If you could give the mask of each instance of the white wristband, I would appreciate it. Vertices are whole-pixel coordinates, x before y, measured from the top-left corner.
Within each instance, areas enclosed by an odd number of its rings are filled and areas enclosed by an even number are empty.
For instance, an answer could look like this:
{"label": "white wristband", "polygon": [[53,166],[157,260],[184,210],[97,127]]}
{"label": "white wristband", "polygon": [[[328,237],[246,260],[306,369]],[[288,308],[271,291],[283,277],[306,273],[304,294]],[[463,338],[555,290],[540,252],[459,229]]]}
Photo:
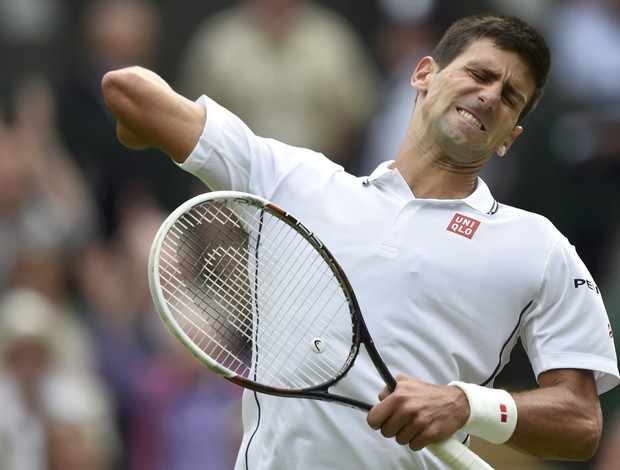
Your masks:
{"label": "white wristband", "polygon": [[500,444],[506,442],[513,434],[517,421],[517,409],[514,399],[507,391],[499,389],[492,389],[469,383],[455,381],[448,384],[459,388],[465,393],[471,410],[469,418],[462,430],[486,440],[494,444]]}

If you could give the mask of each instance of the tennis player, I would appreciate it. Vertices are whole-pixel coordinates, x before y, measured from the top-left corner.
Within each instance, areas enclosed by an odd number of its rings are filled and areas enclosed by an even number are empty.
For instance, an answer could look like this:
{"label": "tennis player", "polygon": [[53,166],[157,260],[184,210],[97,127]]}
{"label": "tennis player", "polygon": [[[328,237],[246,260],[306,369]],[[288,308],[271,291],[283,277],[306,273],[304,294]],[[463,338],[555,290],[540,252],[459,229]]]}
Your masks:
{"label": "tennis player", "polygon": [[[157,147],[213,190],[230,189],[254,193],[284,207],[324,240],[349,277],[377,347],[399,382],[394,392],[388,391],[363,352],[350,374],[332,391],[373,403],[381,400],[366,416],[356,410],[317,401],[287,399],[245,392],[243,406],[244,435],[236,469],[437,469],[445,467],[423,447],[452,435],[466,443],[470,434],[546,459],[587,460],[594,454],[601,434],[602,420],[598,395],[619,384],[619,375],[612,333],[599,288],[569,242],[546,218],[497,202],[477,173],[494,154],[504,155],[523,131],[520,122],[536,105],[545,88],[550,62],[548,46],[536,31],[516,17],[492,14],[463,18],[448,30],[432,55],[421,59],[410,80],[418,96],[405,140],[395,160],[383,163],[369,177],[355,178],[321,154],[257,136],[234,115],[204,95],[195,102],[183,98],[153,72],[136,67],[109,72],[103,79],[104,100],[118,121],[118,138],[130,148]],[[539,383],[536,389],[514,393],[492,387],[520,337]]]}

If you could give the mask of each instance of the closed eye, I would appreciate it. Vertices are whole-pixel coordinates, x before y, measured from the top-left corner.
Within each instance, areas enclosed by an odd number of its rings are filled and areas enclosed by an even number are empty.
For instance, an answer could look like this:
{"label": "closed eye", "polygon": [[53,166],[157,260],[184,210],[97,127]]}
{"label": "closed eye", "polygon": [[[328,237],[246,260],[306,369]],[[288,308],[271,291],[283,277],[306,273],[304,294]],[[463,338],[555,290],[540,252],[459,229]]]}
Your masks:
{"label": "closed eye", "polygon": [[516,102],[515,100],[511,95],[507,93],[503,93],[502,95],[502,99],[509,107],[514,109],[516,106]]}
{"label": "closed eye", "polygon": [[[475,69],[470,68],[466,68],[469,75],[477,82],[483,84],[489,83],[494,80],[498,80],[500,79],[499,75],[489,70],[484,70],[480,71]],[[517,106],[516,92],[510,84],[507,84],[504,89],[502,93],[502,99],[506,105],[513,109],[515,109]]]}
{"label": "closed eye", "polygon": [[475,80],[481,83],[485,83],[488,82],[488,78],[489,79],[487,75],[477,71],[473,70],[470,69],[468,72]]}

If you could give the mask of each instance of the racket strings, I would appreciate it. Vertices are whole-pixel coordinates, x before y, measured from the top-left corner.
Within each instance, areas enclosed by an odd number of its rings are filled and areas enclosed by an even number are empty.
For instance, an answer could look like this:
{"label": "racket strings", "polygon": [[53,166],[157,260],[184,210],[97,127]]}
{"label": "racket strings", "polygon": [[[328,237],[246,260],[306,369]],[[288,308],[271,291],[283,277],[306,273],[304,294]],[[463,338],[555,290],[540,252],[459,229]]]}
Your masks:
{"label": "racket strings", "polygon": [[[339,302],[339,308],[347,308],[346,300],[342,295],[339,285],[333,282],[331,286],[324,286],[319,297],[313,299],[308,296],[309,292],[304,292],[303,286],[309,284],[315,279],[323,276],[327,273],[320,272],[321,268],[326,269],[323,260],[317,260],[315,250],[307,245],[295,250],[299,255],[297,261],[308,267],[303,276],[298,276],[297,284],[292,286],[292,291],[296,293],[296,297],[283,298],[268,292],[266,296],[270,301],[263,306],[264,310],[275,312],[283,312],[284,318],[274,325],[273,329],[266,333],[277,343],[284,343],[292,328],[297,328],[301,330],[307,330],[313,327],[324,334],[328,327],[330,322],[326,315],[303,315],[301,321],[293,316],[285,314],[296,305],[301,305],[304,301],[311,304],[317,311],[326,312],[330,303],[334,301]],[[321,362],[316,361],[312,363],[311,370],[323,377],[329,378],[342,367],[342,363],[336,363],[328,356]],[[282,361],[279,355],[285,352],[272,348],[266,358],[270,362]],[[300,359],[307,357],[308,351],[297,347],[292,353],[304,355]],[[350,342],[350,335],[342,339]],[[295,376],[295,371],[290,371],[289,376]],[[305,301],[300,297],[305,296]],[[331,291],[326,290],[331,287]],[[287,355],[291,351],[286,351]]]}
{"label": "racket strings", "polygon": [[[244,378],[280,388],[305,388],[321,384],[334,378],[343,368],[351,354],[352,326],[348,300],[332,270],[316,249],[296,230],[278,217],[248,204],[217,203],[212,201],[191,210],[170,229],[162,245],[160,276],[169,307],[182,330],[211,359]],[[322,345],[312,348],[315,339]]]}
{"label": "racket strings", "polygon": [[[313,266],[312,270],[305,271],[291,288],[296,296],[285,298],[266,292],[265,298],[270,299],[261,306],[260,311],[269,311],[273,316],[280,315],[282,320],[270,324],[270,328],[261,330],[263,334],[276,344],[284,344],[288,341],[293,329],[304,331],[312,329],[319,331],[324,335],[329,323],[323,315],[302,315],[298,317],[286,314],[294,307],[301,305],[305,302],[311,304],[313,309],[319,311],[327,311],[327,306],[336,294],[341,294],[339,286],[330,293],[326,290],[322,290],[322,296],[316,299],[306,298],[302,299],[304,285],[311,283],[313,278],[324,275],[317,270],[322,267],[309,257],[307,262],[301,261],[308,266]],[[280,387],[291,383],[290,379],[299,376],[303,377],[307,383],[316,382],[316,377],[321,377],[324,381],[334,376],[342,366],[341,362],[337,363],[328,356],[320,361],[305,361],[309,354],[309,348],[275,348],[271,347],[259,353],[264,361],[269,364],[278,363],[283,364],[286,374],[278,370],[265,371],[261,381],[273,384],[277,382],[279,377],[288,377],[287,383],[278,383]],[[341,307],[346,308],[346,300],[340,295]],[[305,368],[299,368],[294,364],[305,364]],[[342,339],[346,342],[350,341],[350,335]]]}
{"label": "racket strings", "polygon": [[[229,235],[227,251],[216,245],[209,251],[206,239],[210,216],[221,215],[216,212],[209,214],[199,208],[188,213],[171,228],[162,247],[162,262],[160,262],[160,277],[170,279],[169,283],[162,282],[162,289],[170,295],[169,306],[181,328],[192,341],[217,362],[233,370],[242,370],[248,367],[250,355],[247,345],[250,341],[251,319],[243,311],[249,309],[251,303],[247,281],[243,282],[244,273],[234,258],[242,259],[241,252],[234,253],[241,246],[237,240],[241,235]],[[213,275],[216,268],[226,275],[226,283],[216,283],[218,277]],[[224,227],[224,220],[220,217],[215,221]],[[213,239],[222,243],[221,234]],[[210,269],[204,269],[210,265]]]}
{"label": "racket strings", "polygon": [[[251,300],[247,274],[239,260],[247,259],[247,249],[243,249],[236,233],[235,237],[226,238],[222,245],[215,244],[213,249],[204,252],[202,271],[204,278],[203,282],[198,286],[198,291],[202,293],[203,308],[216,307],[217,315],[212,315],[211,320],[215,322],[215,329],[222,335],[225,331],[224,337],[227,341],[236,340],[247,344],[251,339],[251,318],[248,313],[251,308]],[[220,363],[233,355],[240,347],[233,348],[232,352],[226,347],[222,347],[214,359]],[[198,248],[203,246],[202,238],[207,236],[206,229],[204,225],[197,243]],[[247,347],[243,363],[249,362],[249,353]],[[226,223],[223,219],[216,217],[217,222],[221,224]],[[225,278],[226,282],[221,282],[220,277]],[[245,240],[245,235],[241,235],[241,239]],[[214,285],[218,288],[209,288]],[[218,211],[215,215],[221,215]],[[222,346],[220,342],[216,345]]]}
{"label": "racket strings", "polygon": [[[351,330],[348,301],[329,266],[314,247],[293,228],[275,217],[265,217],[262,229],[270,234],[269,239],[281,241],[274,248],[264,243],[257,249],[257,258],[261,260],[278,281],[271,283],[262,282],[263,290],[259,299],[266,299],[259,307],[258,312],[268,312],[271,317],[280,319],[269,324],[273,327],[266,329],[262,324],[257,328],[271,342],[285,346],[279,348],[273,347],[265,348],[258,353],[266,364],[281,364],[282,369],[272,368],[263,372],[261,382],[280,387],[307,386],[328,380],[336,375],[343,366],[343,354],[336,362],[331,355],[322,356],[321,360],[310,361],[307,357],[311,354],[309,347],[292,347],[290,338],[293,331],[318,331],[324,335],[337,313],[347,313],[340,318],[345,319],[348,327],[345,334],[336,335],[336,330],[332,328],[330,334],[332,338],[339,336],[338,343],[351,346]],[[282,279],[287,283],[287,295],[282,295]],[[297,315],[290,315],[292,310],[297,310]],[[286,376],[286,382],[280,381]]]}

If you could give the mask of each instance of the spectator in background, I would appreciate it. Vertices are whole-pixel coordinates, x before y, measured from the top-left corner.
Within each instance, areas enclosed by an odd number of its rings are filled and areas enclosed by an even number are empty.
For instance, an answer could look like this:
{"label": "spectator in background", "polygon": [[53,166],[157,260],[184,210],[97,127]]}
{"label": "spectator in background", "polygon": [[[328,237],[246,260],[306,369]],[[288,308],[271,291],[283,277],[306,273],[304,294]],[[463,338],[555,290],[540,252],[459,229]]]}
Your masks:
{"label": "spectator in background", "polygon": [[117,404],[117,423],[124,443],[122,468],[137,470],[198,470],[208,459],[210,468],[219,469],[232,468],[240,440],[239,417],[240,389],[216,377],[183,349],[165,329],[154,309],[146,275],[150,245],[165,215],[148,193],[124,195],[120,205],[119,225],[114,237],[106,243],[96,239],[80,260],[77,277],[82,307],[96,338],[95,344],[102,360],[103,372]]}
{"label": "spectator in background", "polygon": [[159,9],[151,0],[93,0],[86,9],[80,21],[75,62],[59,90],[59,116],[58,125],[65,144],[75,159],[95,197],[98,208],[103,216],[103,232],[110,237],[117,228],[119,206],[125,194],[144,191],[153,193],[161,204],[171,209],[188,197],[189,178],[173,175],[163,169],[164,158],[139,158],[119,145],[115,132],[113,119],[104,106],[99,86],[103,73],[111,67],[139,64],[155,67],[161,33],[161,19]]}
{"label": "spectator in background", "polygon": [[574,220],[571,229],[575,234],[575,242],[584,252],[584,258],[599,279],[604,279],[611,267],[607,266],[612,242],[609,236],[610,221],[614,221],[620,207],[620,145],[618,139],[620,128],[620,54],[617,49],[620,44],[620,0],[573,0],[555,3],[553,14],[549,15],[548,34],[551,48],[555,55],[555,73],[552,77],[561,100],[560,115],[554,124],[552,149],[557,159],[568,168],[572,179],[566,201],[575,209],[579,217]]}
{"label": "spectator in background", "polygon": [[379,4],[382,15],[373,41],[374,51],[383,74],[381,97],[378,105],[369,123],[364,137],[365,143],[360,149],[362,153],[351,165],[352,171],[359,176],[369,175],[380,163],[394,159],[400,149],[400,145],[404,138],[417,94],[410,84],[412,72],[418,62],[422,57],[431,53],[438,39],[438,34],[432,20],[432,13],[435,6],[435,0],[426,0],[418,2],[411,2],[407,0],[381,0]]}
{"label": "spectator in background", "polygon": [[[567,168],[571,178],[565,201],[578,216],[571,221],[576,245],[581,249],[584,258],[603,285],[608,285],[614,290],[618,286],[610,282],[615,268],[611,254],[618,249],[617,219],[620,208],[620,85],[620,54],[617,49],[620,44],[620,0],[572,0],[556,3],[553,15],[549,15],[548,36],[556,58],[555,62],[556,72],[553,76],[562,105],[553,129],[552,149],[559,162]],[[620,315],[611,309],[610,316],[620,319]]]}
{"label": "spectator in background", "polygon": [[549,15],[548,33],[550,44],[554,51],[556,73],[554,79],[559,92],[563,94],[568,102],[583,104],[592,103],[618,106],[620,102],[620,56],[616,47],[620,44],[620,0],[576,0],[554,1],[553,14]]}
{"label": "spectator in background", "polygon": [[7,292],[17,289],[25,290],[35,293],[43,298],[54,307],[55,314],[54,327],[56,331],[61,332],[60,339],[55,345],[55,354],[64,367],[80,373],[99,374],[100,363],[97,350],[93,346],[93,338],[91,332],[74,306],[72,296],[67,285],[69,276],[67,272],[71,268],[66,261],[62,259],[63,253],[59,251],[38,249],[21,255],[12,267]]}
{"label": "spectator in background", "polygon": [[[89,332],[79,319],[73,306],[70,282],[73,261],[99,228],[97,212],[89,189],[60,140],[55,124],[56,103],[49,82],[41,76],[28,76],[21,81],[11,97],[12,108],[0,122],[0,245],[0,369],[0,469],[46,470],[59,467],[51,462],[63,462],[64,469],[76,469],[103,470],[112,468],[117,443],[115,431],[110,421],[113,405],[98,374],[98,359]],[[69,446],[60,447],[57,430],[71,428],[74,438]]]}
{"label": "spectator in background", "polygon": [[[76,460],[68,454],[81,455],[80,459],[91,467],[80,466],[75,469],[103,470],[112,468],[117,443],[115,430],[110,420],[112,406],[104,386],[95,375],[70,367],[58,353],[58,347],[65,341],[64,330],[57,323],[58,313],[54,305],[43,296],[31,290],[16,289],[8,292],[0,299],[0,401],[2,408],[0,415],[0,468],[27,470],[46,470],[59,467],[50,464],[49,457],[55,462]],[[50,444],[58,442],[49,430],[62,426],[70,426],[81,439],[73,439],[70,446],[61,447]]]}
{"label": "spectator in background", "polygon": [[6,91],[2,88],[17,82],[25,75],[34,73],[43,74],[48,78],[55,77],[65,64],[64,44],[68,36],[68,12],[65,0],[0,0],[0,60],[3,65],[0,69],[0,92]]}
{"label": "spectator in background", "polygon": [[[135,387],[151,357],[161,348],[159,344],[160,337],[156,332],[160,324],[150,296],[146,274],[149,248],[157,229],[165,217],[149,192],[119,195],[119,218],[117,230],[109,237],[103,235],[88,246],[76,267],[77,295],[82,314],[87,319],[95,339],[94,344],[101,360],[102,374],[109,386],[116,404],[116,419],[123,443],[127,443],[128,424],[135,409]],[[124,463],[128,450],[125,445],[122,457]]]}
{"label": "spectator in background", "polygon": [[136,382],[134,405],[129,426],[128,447],[129,455],[128,468],[135,470],[168,470],[233,469],[242,435],[241,416],[241,388],[212,373],[193,356],[167,331],[162,331],[162,351],[151,359],[141,370]]}
{"label": "spectator in background", "polygon": [[[89,189],[61,143],[54,125],[55,103],[49,84],[45,79],[39,77],[25,80],[15,94],[13,119],[9,122],[0,119],[0,246],[0,291],[6,287],[16,261],[34,260],[38,257],[37,253],[58,253],[57,258],[71,258],[98,228],[98,219]],[[31,274],[45,275],[33,270]]]}
{"label": "spectator in background", "polygon": [[360,149],[356,143],[373,109],[378,84],[374,64],[350,25],[342,18],[309,0],[241,0],[233,7],[209,18],[196,31],[187,48],[181,69],[180,91],[192,100],[206,93],[239,115],[259,135],[279,139],[289,144],[312,148],[325,154],[334,161],[346,166],[354,152]]}
{"label": "spectator in background", "polygon": [[3,248],[0,252],[0,293],[13,288],[27,288],[45,297],[57,307],[59,313],[55,322],[63,327],[63,343],[60,350],[64,358],[77,368],[91,371],[96,368],[96,356],[92,350],[86,329],[75,316],[69,286],[73,261],[82,248],[98,229],[98,221],[91,195],[81,175],[60,142],[54,124],[55,102],[47,80],[37,77],[24,81],[14,97],[14,119],[10,122],[0,122],[0,244]]}

